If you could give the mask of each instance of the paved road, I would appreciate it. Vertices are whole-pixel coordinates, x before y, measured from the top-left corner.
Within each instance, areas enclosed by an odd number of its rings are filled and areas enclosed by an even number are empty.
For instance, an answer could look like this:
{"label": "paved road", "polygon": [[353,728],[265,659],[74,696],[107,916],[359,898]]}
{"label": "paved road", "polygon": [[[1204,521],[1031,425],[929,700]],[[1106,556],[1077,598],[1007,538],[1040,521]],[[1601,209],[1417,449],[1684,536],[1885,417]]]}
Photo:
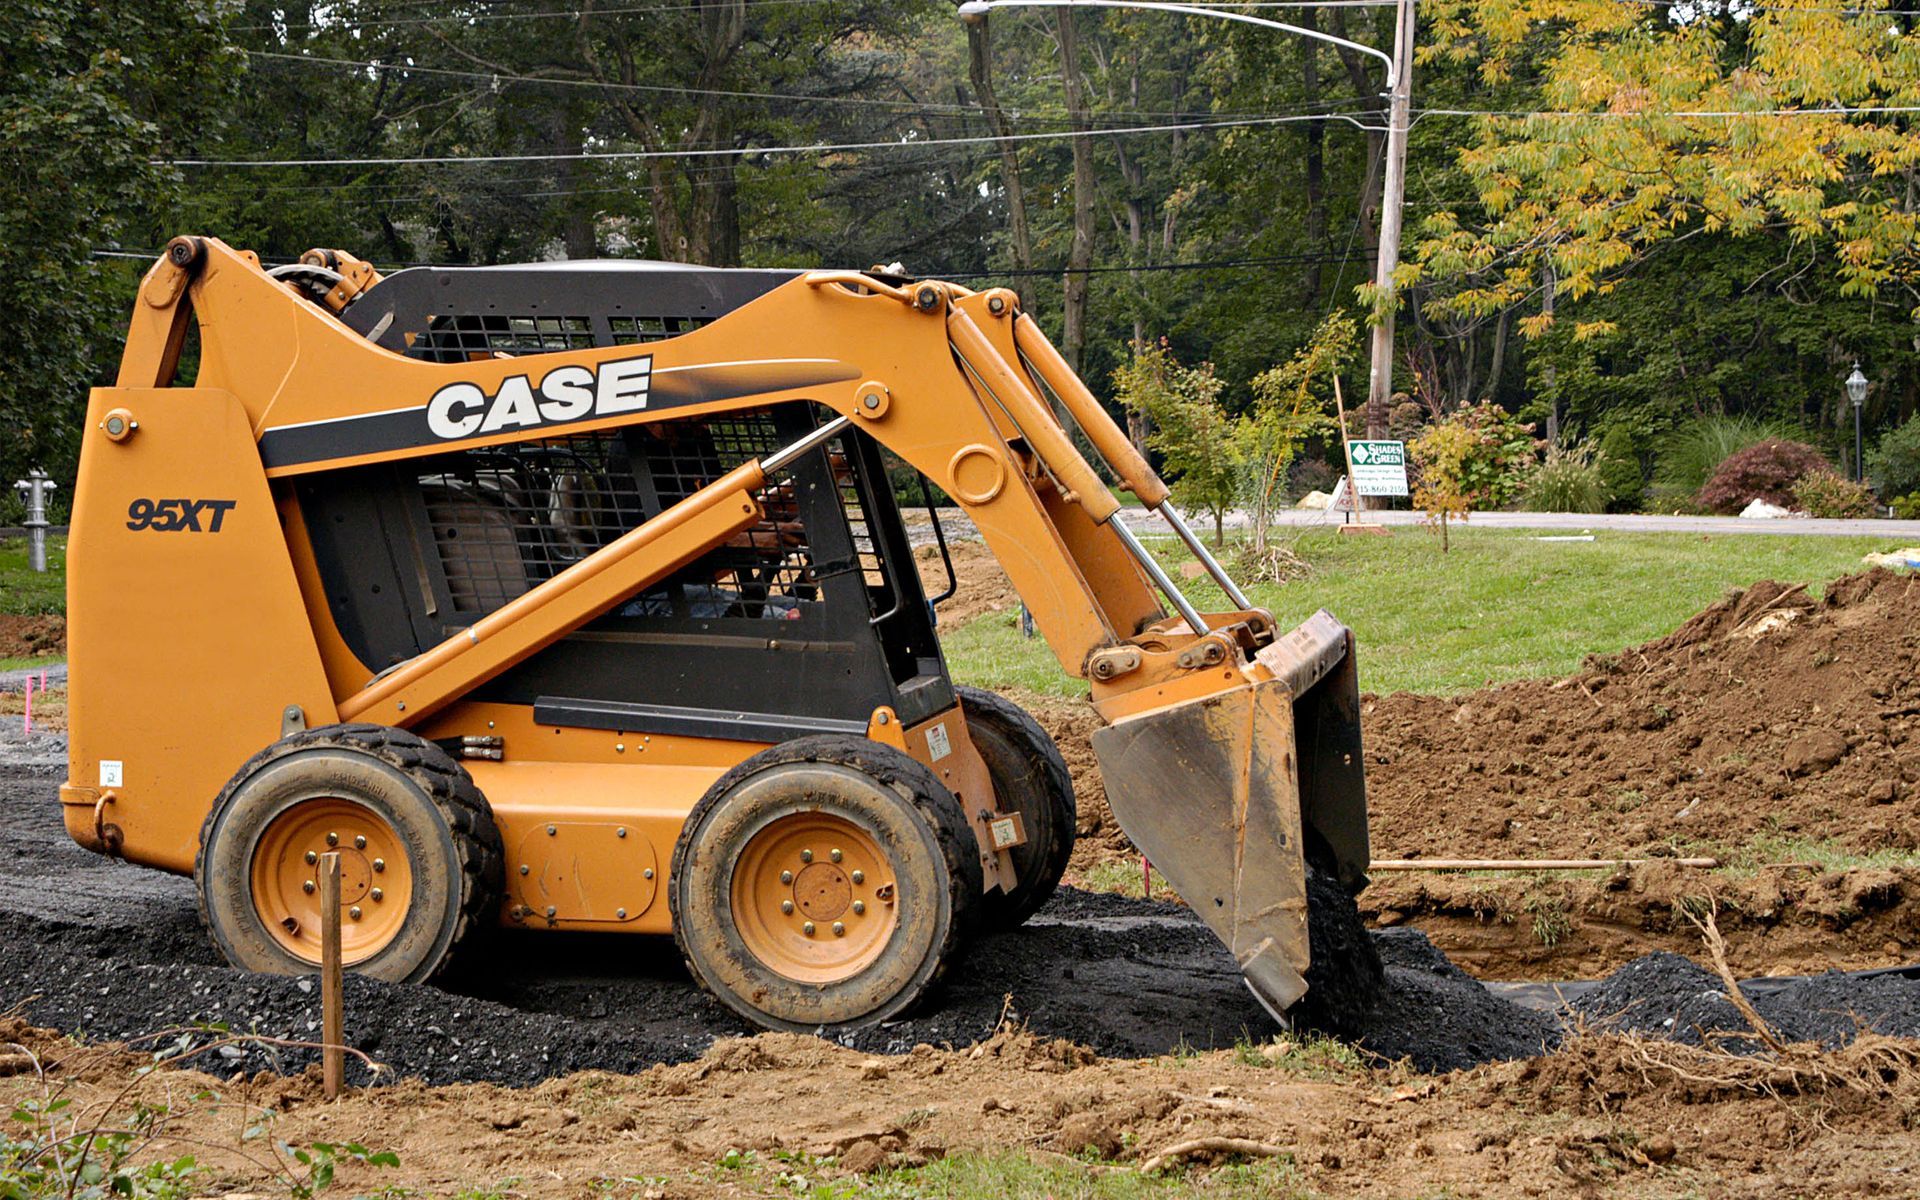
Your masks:
{"label": "paved road", "polygon": [[[1594,531],[1770,535],[1859,536],[1879,538],[1903,545],[1920,545],[1920,520],[1840,519],[1746,519],[1735,517],[1505,512],[1473,513],[1467,524],[1469,528],[1549,530],[1567,534]],[[1277,523],[1295,527],[1339,523],[1342,515],[1313,511],[1288,510],[1278,514]],[[1425,517],[1420,513],[1392,510],[1365,513],[1366,520],[1389,525],[1418,525]],[[1150,516],[1141,510],[1138,518],[1144,523]]]}
{"label": "paved road", "polygon": [[[1536,529],[1546,534],[1575,535],[1590,532],[1657,532],[1744,535],[1858,536],[1884,539],[1889,549],[1901,546],[1920,546],[1920,520],[1796,519],[1761,520],[1732,517],[1671,516],[1632,514],[1584,514],[1488,512],[1472,514],[1467,529]],[[1285,510],[1275,515],[1275,524],[1288,527],[1307,528],[1340,524],[1344,515],[1312,510]],[[1120,510],[1129,526],[1144,533],[1167,532],[1167,526],[1158,516],[1140,507]],[[978,537],[972,522],[956,509],[941,509],[941,524],[948,538]],[[1366,512],[1366,520],[1391,526],[1417,526],[1425,519],[1423,513],[1389,510]],[[906,513],[911,541],[916,545],[932,541],[932,531],[922,510]],[[1211,519],[1188,513],[1189,525],[1210,537]],[[1229,512],[1225,524],[1230,528],[1243,527],[1249,521],[1244,511]]]}

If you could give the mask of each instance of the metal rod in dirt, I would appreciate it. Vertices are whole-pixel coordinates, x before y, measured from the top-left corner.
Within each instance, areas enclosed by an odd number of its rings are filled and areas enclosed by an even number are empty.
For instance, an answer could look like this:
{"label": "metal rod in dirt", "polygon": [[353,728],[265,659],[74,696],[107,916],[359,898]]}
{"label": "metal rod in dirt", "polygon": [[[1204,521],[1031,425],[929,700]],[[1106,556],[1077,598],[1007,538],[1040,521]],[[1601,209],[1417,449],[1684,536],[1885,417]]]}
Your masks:
{"label": "metal rod in dirt", "polygon": [[1195,634],[1209,633],[1209,627],[1202,616],[1138,540],[1121,518],[1107,522],[1157,587],[1173,605]]}
{"label": "metal rod in dirt", "polygon": [[1253,609],[1254,605],[1194,533],[1171,502],[1162,502],[1157,510],[1218,585],[1237,609],[1244,611]]}
{"label": "metal rod in dirt", "polygon": [[1556,859],[1527,860],[1473,859],[1406,859],[1374,860],[1369,865],[1369,872],[1478,870],[1497,871],[1593,870],[1662,863],[1686,868],[1709,869],[1720,867],[1719,859],[1712,858],[1633,858],[1629,859]]}
{"label": "metal rod in dirt", "polygon": [[320,855],[317,866],[321,929],[321,984],[323,1015],[323,1095],[328,1100],[337,1099],[342,1089],[344,1070],[344,1028],[341,938],[341,887],[340,856],[336,851]]}

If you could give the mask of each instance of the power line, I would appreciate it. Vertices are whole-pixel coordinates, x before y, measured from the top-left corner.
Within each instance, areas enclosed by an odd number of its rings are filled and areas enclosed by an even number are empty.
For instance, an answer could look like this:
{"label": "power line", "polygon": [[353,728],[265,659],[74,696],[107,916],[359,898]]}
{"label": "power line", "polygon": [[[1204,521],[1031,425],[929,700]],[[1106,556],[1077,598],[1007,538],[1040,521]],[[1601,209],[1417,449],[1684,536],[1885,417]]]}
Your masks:
{"label": "power line", "polygon": [[[1134,265],[1108,265],[1073,268],[1067,267],[970,271],[923,270],[914,272],[917,277],[931,279],[982,279],[1147,272],[1173,272],[1269,268],[1279,266],[1342,264],[1359,260],[1349,254],[1321,255],[1310,254]],[[94,258],[154,262],[164,254],[162,250],[136,251],[96,248],[88,252]],[[392,263],[376,263],[379,269],[388,271],[407,268],[437,268],[466,269],[474,265],[421,262]],[[271,265],[294,264],[298,259],[261,256],[261,262]]]}
{"label": "power line", "polygon": [[[578,88],[602,91],[788,101],[801,103],[849,105],[866,108],[890,108],[908,112],[978,116],[982,110],[975,105],[929,101],[895,100],[878,97],[832,96],[700,88],[652,84],[620,83],[433,67],[407,63],[392,63],[242,49],[244,56],[271,61],[351,69],[357,71],[382,71],[484,81],[492,85],[507,84]],[[1094,119],[1125,115],[1151,117],[1219,117],[1222,113],[1170,110],[1115,109],[1089,115]],[[1007,112],[1021,120],[1073,121],[1070,113],[1014,107]],[[1340,102],[1330,100],[1289,106],[1305,111]],[[1271,115],[1264,113],[1230,113],[1224,115]]]}
{"label": "power line", "polygon": [[[576,19],[584,17],[673,14],[699,11],[705,5],[690,3],[650,5],[587,10],[583,9],[543,10],[523,13],[501,12],[454,13],[428,17],[386,18],[298,24],[260,24],[229,27],[235,32],[283,32],[329,30],[346,30],[501,21],[556,19]],[[1193,3],[1192,7],[1230,9],[1376,8],[1393,6],[1396,0],[1217,0],[1213,2]],[[834,3],[842,0],[741,0],[747,7],[808,7]]]}
{"label": "power line", "polygon": [[1824,106],[1820,108],[1748,110],[1654,110],[1632,111],[1602,110],[1588,111],[1540,110],[1416,109],[1416,117],[1434,116],[1581,119],[1727,119],[1910,114],[1920,113],[1920,106]]}
{"label": "power line", "polygon": [[1011,134],[859,142],[685,149],[501,155],[372,157],[325,159],[259,159],[237,160],[195,159],[155,160],[152,165],[203,168],[345,167],[583,161],[591,162],[742,157],[924,148],[924,147],[1050,141],[1081,137],[1122,136],[1155,133],[1272,126],[1313,121],[1343,121],[1363,131],[1382,131],[1384,127],[1365,124],[1360,118],[1373,114],[1333,112],[1214,121]]}

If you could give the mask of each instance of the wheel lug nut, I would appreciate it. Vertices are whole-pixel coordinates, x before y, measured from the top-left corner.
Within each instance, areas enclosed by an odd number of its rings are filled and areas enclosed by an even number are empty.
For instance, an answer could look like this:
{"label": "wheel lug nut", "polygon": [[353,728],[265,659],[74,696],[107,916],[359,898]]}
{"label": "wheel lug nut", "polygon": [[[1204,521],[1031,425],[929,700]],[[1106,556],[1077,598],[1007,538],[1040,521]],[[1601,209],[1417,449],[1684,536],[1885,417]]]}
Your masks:
{"label": "wheel lug nut", "polygon": [[865,902],[856,900],[852,905],[852,911],[857,915],[864,915],[866,908]]}
{"label": "wheel lug nut", "polygon": [[835,848],[830,851],[830,857],[831,861],[837,863],[842,861],[843,855],[841,849]]}
{"label": "wheel lug nut", "polygon": [[335,832],[329,832],[324,839],[329,846],[337,846],[339,839],[339,835]]}
{"label": "wheel lug nut", "polygon": [[781,910],[784,915],[791,915],[794,910],[794,904],[791,900],[781,902]]}
{"label": "wheel lug nut", "polygon": [[865,879],[864,872],[856,869],[851,874],[851,879],[854,884],[863,884]]}
{"label": "wheel lug nut", "polygon": [[316,883],[312,880],[307,880],[302,885],[303,892],[307,894],[313,894],[316,890]]}
{"label": "wheel lug nut", "polygon": [[357,921],[361,919],[362,915],[362,910],[358,905],[350,907],[349,914],[351,919]]}
{"label": "wheel lug nut", "polygon": [[780,880],[782,884],[790,884],[794,881],[792,872],[783,870],[780,875]]}
{"label": "wheel lug nut", "polygon": [[814,855],[811,849],[803,849],[800,853],[800,858],[803,863],[812,863]]}
{"label": "wheel lug nut", "polygon": [[307,851],[304,857],[304,861],[309,865],[313,865],[317,863],[318,856],[317,852],[311,851]]}
{"label": "wheel lug nut", "polygon": [[811,937],[815,932],[815,926],[813,922],[808,921],[803,924],[803,933],[807,936]]}
{"label": "wheel lug nut", "polygon": [[377,858],[373,860],[372,867],[375,872],[384,872],[386,865],[383,859]]}
{"label": "wheel lug nut", "polygon": [[364,850],[367,845],[367,840],[365,836],[361,835],[354,838],[354,848]]}
{"label": "wheel lug nut", "polygon": [[383,889],[377,888],[373,888],[370,893],[371,899],[376,902],[381,902],[384,897]]}
{"label": "wheel lug nut", "polygon": [[845,927],[844,923],[835,921],[832,926],[832,930],[835,936],[845,936]]}

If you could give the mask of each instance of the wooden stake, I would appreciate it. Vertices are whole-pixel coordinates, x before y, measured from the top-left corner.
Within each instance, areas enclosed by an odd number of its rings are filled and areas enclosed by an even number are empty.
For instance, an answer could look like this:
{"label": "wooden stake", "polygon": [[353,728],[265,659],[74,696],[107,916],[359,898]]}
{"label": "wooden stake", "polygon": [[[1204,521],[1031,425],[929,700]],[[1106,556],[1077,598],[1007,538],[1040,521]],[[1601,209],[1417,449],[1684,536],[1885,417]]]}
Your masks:
{"label": "wooden stake", "polygon": [[1356,513],[1360,510],[1360,502],[1353,473],[1348,426],[1345,413],[1342,387],[1337,373],[1334,373],[1333,380],[1339,424],[1342,439],[1343,455],[1347,484],[1347,498],[1350,511]]}
{"label": "wooden stake", "polygon": [[337,1099],[342,1089],[344,1069],[344,1028],[341,935],[340,856],[336,851],[320,855],[318,863],[318,885],[321,915],[321,983],[323,1014],[323,1095],[328,1100]]}
{"label": "wooden stake", "polygon": [[1555,859],[1533,860],[1457,859],[1423,859],[1373,860],[1368,869],[1375,872],[1480,870],[1495,871],[1580,870],[1609,869],[1625,866],[1637,866],[1665,863],[1687,868],[1710,869],[1720,866],[1719,860],[1712,858],[1641,858],[1637,859]]}

